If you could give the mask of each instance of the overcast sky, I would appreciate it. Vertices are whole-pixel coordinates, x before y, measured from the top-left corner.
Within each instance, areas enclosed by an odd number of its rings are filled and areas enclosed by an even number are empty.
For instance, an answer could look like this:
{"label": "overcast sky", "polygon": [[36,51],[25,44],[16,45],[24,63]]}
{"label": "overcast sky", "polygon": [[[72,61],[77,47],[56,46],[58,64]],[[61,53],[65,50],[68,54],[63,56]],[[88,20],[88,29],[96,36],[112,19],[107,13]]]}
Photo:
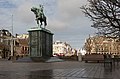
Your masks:
{"label": "overcast sky", "polygon": [[82,47],[84,44],[86,38],[88,38],[89,34],[93,35],[96,31],[94,28],[90,27],[92,23],[91,21],[90,23],[90,19],[89,19],[84,15],[79,7],[85,4],[86,4],[86,0],[0,0],[0,28],[3,29],[7,29],[11,31],[12,21],[12,14],[13,16],[13,20],[14,34],[18,34],[29,33],[26,31],[31,28],[37,26],[35,19],[35,15],[30,11],[31,7],[36,6],[37,6],[40,4],[44,5],[44,12],[47,18],[47,24],[48,22],[47,29],[54,33],[54,41],[60,40],[61,41],[69,43],[72,47],[77,49]]}

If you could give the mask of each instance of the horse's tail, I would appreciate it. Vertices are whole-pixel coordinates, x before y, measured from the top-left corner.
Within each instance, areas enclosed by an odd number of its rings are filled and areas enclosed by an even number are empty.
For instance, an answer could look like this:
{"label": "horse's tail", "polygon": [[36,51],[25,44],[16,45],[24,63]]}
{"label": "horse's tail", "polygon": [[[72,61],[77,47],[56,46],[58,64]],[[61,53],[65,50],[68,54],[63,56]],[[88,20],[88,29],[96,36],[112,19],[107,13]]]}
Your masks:
{"label": "horse's tail", "polygon": [[46,27],[47,24],[46,17],[44,17],[44,21]]}
{"label": "horse's tail", "polygon": [[45,20],[45,25],[46,27],[47,23]]}

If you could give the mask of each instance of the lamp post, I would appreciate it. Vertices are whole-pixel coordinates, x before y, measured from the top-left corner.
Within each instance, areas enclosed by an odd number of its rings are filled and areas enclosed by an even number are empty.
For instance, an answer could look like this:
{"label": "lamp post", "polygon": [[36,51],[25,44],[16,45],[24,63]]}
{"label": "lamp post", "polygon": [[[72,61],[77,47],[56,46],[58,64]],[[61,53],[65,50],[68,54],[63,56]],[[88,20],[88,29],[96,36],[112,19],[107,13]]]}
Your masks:
{"label": "lamp post", "polygon": [[12,17],[12,21],[11,32],[12,30],[11,35],[11,57],[13,60],[14,55],[14,51],[13,42],[13,14]]}

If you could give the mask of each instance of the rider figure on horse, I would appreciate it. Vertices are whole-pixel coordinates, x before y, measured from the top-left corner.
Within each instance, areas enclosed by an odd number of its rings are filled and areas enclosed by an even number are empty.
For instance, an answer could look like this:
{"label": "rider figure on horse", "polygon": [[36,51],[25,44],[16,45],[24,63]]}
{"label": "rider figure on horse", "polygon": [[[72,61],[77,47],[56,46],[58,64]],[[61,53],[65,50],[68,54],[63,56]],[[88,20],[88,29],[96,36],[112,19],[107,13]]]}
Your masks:
{"label": "rider figure on horse", "polygon": [[39,16],[40,14],[42,19],[44,15],[43,8],[44,8],[43,5],[39,5],[38,11],[39,15],[38,13]]}
{"label": "rider figure on horse", "polygon": [[36,20],[39,27],[39,21],[41,23],[40,28],[42,24],[42,22],[44,22],[44,26],[48,25],[47,24],[46,20],[46,16],[44,14],[43,9],[43,5],[39,5],[38,9],[37,7],[32,7],[31,9],[32,13],[33,11],[36,16]]}

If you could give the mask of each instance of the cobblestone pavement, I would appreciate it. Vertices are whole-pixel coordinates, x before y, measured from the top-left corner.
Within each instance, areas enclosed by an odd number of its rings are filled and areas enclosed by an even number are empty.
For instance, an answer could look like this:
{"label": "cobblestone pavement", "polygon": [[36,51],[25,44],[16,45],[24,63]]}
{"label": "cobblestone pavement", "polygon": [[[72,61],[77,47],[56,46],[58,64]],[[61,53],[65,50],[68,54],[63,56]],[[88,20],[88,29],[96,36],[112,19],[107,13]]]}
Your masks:
{"label": "cobblestone pavement", "polygon": [[107,68],[106,67],[105,69],[103,63],[88,63],[73,61],[56,62],[48,63],[43,63],[27,62],[19,62],[5,61],[1,60],[3,61],[0,61],[0,79],[120,79],[120,74],[119,76],[120,70],[119,66],[116,67],[111,70],[109,65]]}

